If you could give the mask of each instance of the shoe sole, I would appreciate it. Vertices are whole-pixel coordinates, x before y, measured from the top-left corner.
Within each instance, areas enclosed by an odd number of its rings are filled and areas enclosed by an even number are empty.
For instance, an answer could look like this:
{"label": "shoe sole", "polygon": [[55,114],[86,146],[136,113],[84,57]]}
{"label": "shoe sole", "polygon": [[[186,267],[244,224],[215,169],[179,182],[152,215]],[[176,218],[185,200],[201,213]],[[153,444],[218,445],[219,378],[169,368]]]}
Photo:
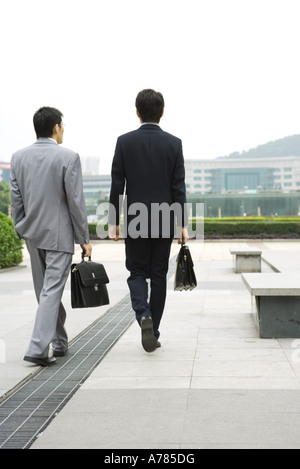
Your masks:
{"label": "shoe sole", "polygon": [[57,361],[56,360],[48,363],[47,364],[43,361],[37,358],[34,358],[25,356],[23,360],[27,362],[31,363],[37,366],[48,367],[48,366],[52,366],[56,365]]}
{"label": "shoe sole", "polygon": [[142,333],[142,345],[145,351],[149,353],[150,353],[156,350],[157,346],[157,340],[154,334],[153,327],[153,322],[151,318],[147,318],[142,321],[141,325]]}

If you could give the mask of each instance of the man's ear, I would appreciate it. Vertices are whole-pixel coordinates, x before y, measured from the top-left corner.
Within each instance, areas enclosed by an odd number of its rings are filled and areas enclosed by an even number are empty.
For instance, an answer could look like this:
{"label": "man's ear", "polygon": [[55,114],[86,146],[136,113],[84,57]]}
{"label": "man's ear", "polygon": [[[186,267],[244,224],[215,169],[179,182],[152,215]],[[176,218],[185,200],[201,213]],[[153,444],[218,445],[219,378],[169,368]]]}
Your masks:
{"label": "man's ear", "polygon": [[53,136],[57,134],[58,133],[58,129],[59,125],[57,124],[56,124],[53,129],[53,133],[52,134]]}

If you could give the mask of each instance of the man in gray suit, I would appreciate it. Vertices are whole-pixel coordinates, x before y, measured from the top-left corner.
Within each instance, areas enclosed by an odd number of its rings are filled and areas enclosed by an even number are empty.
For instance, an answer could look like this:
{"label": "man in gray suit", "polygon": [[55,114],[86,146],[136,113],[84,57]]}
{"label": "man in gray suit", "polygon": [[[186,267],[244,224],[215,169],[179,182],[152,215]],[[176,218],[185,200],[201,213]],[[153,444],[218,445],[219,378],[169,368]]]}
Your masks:
{"label": "man in gray suit", "polygon": [[[70,269],[74,252],[74,243],[80,244],[86,257],[91,256],[92,248],[90,244],[86,210],[83,191],[81,165],[79,155],[72,151],[59,146],[63,141],[64,127],[61,112],[53,108],[43,107],[34,114],[34,125],[37,136],[36,144],[15,153],[11,161],[11,193],[12,213],[15,229],[20,238],[24,239],[30,254],[34,286],[39,305],[31,341],[24,360],[37,365],[48,366],[56,363],[56,357],[64,356],[68,348],[68,339],[65,327],[66,313],[61,300]],[[53,357],[49,357],[49,347],[52,342]]]}

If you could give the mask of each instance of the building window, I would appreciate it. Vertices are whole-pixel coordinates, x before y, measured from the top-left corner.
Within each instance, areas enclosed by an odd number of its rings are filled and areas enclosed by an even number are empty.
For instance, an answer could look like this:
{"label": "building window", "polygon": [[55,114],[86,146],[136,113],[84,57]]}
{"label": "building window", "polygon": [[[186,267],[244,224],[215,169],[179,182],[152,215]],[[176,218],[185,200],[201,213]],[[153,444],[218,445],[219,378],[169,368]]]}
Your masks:
{"label": "building window", "polygon": [[292,170],[292,168],[284,168],[284,171],[287,172],[291,172]]}

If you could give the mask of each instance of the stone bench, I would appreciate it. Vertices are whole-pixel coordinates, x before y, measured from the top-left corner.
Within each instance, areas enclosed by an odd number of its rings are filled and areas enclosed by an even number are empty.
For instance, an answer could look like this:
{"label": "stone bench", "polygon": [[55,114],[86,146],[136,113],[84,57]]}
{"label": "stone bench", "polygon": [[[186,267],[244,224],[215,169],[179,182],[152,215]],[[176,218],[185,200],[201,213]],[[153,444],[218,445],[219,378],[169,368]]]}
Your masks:
{"label": "stone bench", "polygon": [[261,259],[262,251],[255,249],[230,249],[231,254],[233,255],[234,269],[236,273],[254,273],[261,272]]}
{"label": "stone bench", "polygon": [[242,275],[242,279],[251,294],[253,298],[253,312],[255,316],[256,323],[261,338],[300,338],[300,274],[271,273],[263,274],[248,273]]}

